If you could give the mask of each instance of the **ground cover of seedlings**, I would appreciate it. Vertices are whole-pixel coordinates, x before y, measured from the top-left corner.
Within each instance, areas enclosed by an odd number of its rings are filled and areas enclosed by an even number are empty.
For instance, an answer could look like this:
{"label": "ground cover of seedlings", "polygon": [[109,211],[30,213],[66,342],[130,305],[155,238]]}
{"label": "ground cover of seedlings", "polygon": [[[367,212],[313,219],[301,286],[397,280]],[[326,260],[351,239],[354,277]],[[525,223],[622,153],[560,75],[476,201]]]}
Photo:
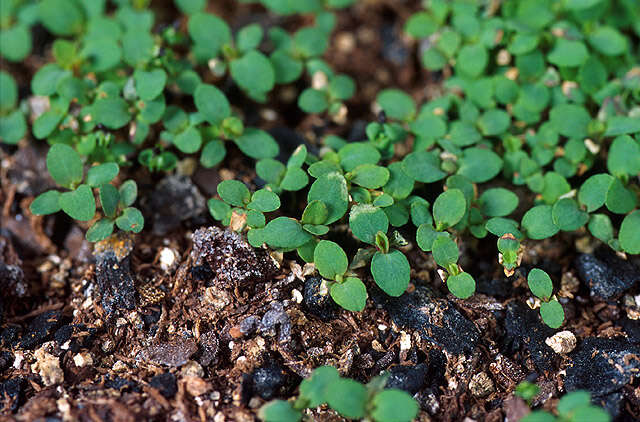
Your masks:
{"label": "ground cover of seedlings", "polygon": [[[585,388],[620,422],[640,419],[640,387],[636,376],[640,370],[640,262],[622,259],[583,233],[527,244],[522,268],[508,279],[500,270],[495,243],[470,239],[462,245],[461,265],[478,279],[477,293],[465,302],[446,294],[432,258],[410,244],[406,251],[412,264],[412,285],[401,298],[390,298],[377,291],[373,282],[365,279],[371,296],[363,313],[344,312],[331,302],[312,268],[285,256],[251,248],[242,237],[214,226],[205,205],[220,180],[238,178],[252,185],[257,182],[250,163],[233,149],[220,168],[204,171],[185,164],[173,175],[150,175],[134,165],[126,176],[137,179],[147,228],[134,238],[121,236],[93,246],[84,241],[84,229],[62,215],[35,218],[27,209],[34,196],[52,186],[45,169],[45,149],[33,142],[13,147],[1,146],[0,189],[0,420],[95,421],[254,421],[259,407],[269,399],[291,397],[301,379],[317,366],[334,365],[342,374],[365,382],[384,371],[392,373],[387,385],[414,393],[421,407],[420,421],[517,421],[529,408],[512,393],[516,385],[526,379],[542,387],[532,405],[552,409],[563,392]],[[366,120],[373,118],[370,105],[378,90],[389,85],[402,87],[419,99],[430,98],[439,91],[439,77],[421,70],[415,59],[416,47],[400,36],[402,23],[417,3],[370,0],[338,14],[338,29],[327,57],[336,70],[354,75],[360,88],[349,108],[349,119],[344,126],[296,112],[294,87],[283,88],[266,107],[248,103],[244,112],[274,135],[285,153],[304,141],[313,149],[322,133],[336,133],[353,140],[362,139]],[[533,266],[545,269],[560,286],[559,294],[567,316],[560,333],[545,326],[527,303],[530,297],[524,274]],[[253,7],[234,8],[222,1],[214,11],[236,26],[251,20],[267,23],[274,18]],[[307,415],[310,421],[340,421],[336,414],[320,407]],[[39,65],[36,60],[13,67],[27,78]],[[283,197],[283,207],[297,207],[292,198]],[[346,239],[334,239],[351,248]]]}

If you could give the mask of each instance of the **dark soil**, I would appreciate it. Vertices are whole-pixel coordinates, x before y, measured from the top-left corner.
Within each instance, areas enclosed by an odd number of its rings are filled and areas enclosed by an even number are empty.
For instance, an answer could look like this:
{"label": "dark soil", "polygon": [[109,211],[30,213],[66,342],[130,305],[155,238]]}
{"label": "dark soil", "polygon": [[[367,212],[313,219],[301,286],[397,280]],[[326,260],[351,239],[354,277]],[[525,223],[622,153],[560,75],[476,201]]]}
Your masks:
{"label": "dark soil", "polygon": [[[640,420],[640,298],[638,261],[625,260],[589,241],[585,232],[527,245],[522,267],[510,279],[501,274],[494,240],[471,240],[463,246],[462,266],[478,279],[478,293],[464,302],[446,293],[431,257],[409,244],[406,251],[412,263],[412,285],[402,297],[390,300],[366,279],[371,297],[362,313],[341,311],[325,294],[312,266],[297,263],[293,254],[282,255],[249,247],[242,237],[214,226],[203,205],[219,181],[234,177],[256,185],[252,163],[232,149],[220,168],[162,177],[134,167],[128,176],[138,179],[148,227],[134,238],[121,236],[93,247],[82,238],[87,225],[78,226],[63,215],[35,217],[27,209],[33,197],[52,185],[44,169],[44,150],[34,142],[13,147],[0,144],[0,290],[0,420],[42,421],[255,421],[258,408],[269,399],[292,397],[300,380],[320,365],[334,365],[342,375],[366,382],[383,371],[390,371],[389,385],[412,393],[421,405],[420,421],[515,421],[528,411],[523,401],[512,394],[517,384],[526,379],[542,387],[532,405],[552,410],[564,392],[584,388],[619,421]],[[350,105],[347,125],[301,115],[286,87],[276,92],[267,107],[247,103],[246,118],[274,133],[285,151],[304,141],[314,148],[319,134],[336,133],[351,139],[362,139],[365,120],[375,118],[370,106],[379,88],[398,85],[419,100],[429,99],[439,91],[440,76],[422,71],[415,59],[417,47],[401,37],[401,22],[418,6],[417,2],[370,0],[361,2],[349,12],[340,12],[333,45],[325,57],[337,70],[355,76],[360,90]],[[553,277],[567,316],[563,328],[577,337],[577,346],[558,354],[546,340],[557,332],[543,325],[536,310],[531,309],[525,274],[532,265],[543,268]],[[274,18],[255,6],[235,8],[228,2],[213,2],[212,9],[236,26],[252,21],[274,23]],[[43,61],[37,57],[21,65],[0,64],[11,72],[30,75]],[[321,408],[308,412],[309,421],[340,421],[334,412]],[[292,18],[278,23],[293,29],[305,23]],[[275,120],[263,119],[266,110],[277,111]],[[168,5],[163,18],[169,21],[173,10]]]}

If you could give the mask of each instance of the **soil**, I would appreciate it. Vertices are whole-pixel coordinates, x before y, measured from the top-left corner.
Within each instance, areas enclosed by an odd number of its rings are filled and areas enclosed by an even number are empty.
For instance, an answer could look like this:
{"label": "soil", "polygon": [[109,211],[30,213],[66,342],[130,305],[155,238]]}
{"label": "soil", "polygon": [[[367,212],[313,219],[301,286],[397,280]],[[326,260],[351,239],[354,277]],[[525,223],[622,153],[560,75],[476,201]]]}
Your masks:
{"label": "soil", "polygon": [[[252,185],[256,180],[250,162],[233,148],[219,169],[180,170],[177,175],[151,175],[136,167],[127,170],[139,183],[147,228],[136,237],[119,236],[94,246],[83,240],[85,225],[77,225],[62,214],[44,217],[31,216],[28,206],[36,195],[54,185],[44,172],[45,149],[33,141],[14,147],[0,144],[0,213],[0,420],[42,421],[255,421],[257,409],[269,399],[292,397],[300,380],[320,365],[334,365],[342,374],[364,382],[386,370],[391,374],[387,385],[410,391],[421,405],[419,421],[516,421],[530,410],[513,392],[517,384],[526,379],[542,387],[532,406],[552,410],[565,390],[586,389],[620,421],[640,420],[640,299],[638,258],[625,260],[589,240],[585,232],[527,244],[522,267],[507,279],[498,264],[494,239],[465,241],[460,264],[477,277],[478,292],[464,302],[447,294],[431,257],[410,244],[405,248],[412,264],[412,282],[407,293],[398,299],[386,298],[364,274],[371,297],[362,313],[342,311],[326,296],[312,267],[296,261],[294,255],[250,248],[241,236],[216,228],[203,205],[221,179],[238,178]],[[401,23],[420,6],[417,1],[368,0],[338,14],[338,26],[326,58],[336,70],[354,76],[360,89],[350,104],[347,124],[339,124],[316,116],[306,117],[297,110],[292,90],[299,90],[305,83],[279,89],[265,106],[248,103],[239,111],[262,128],[270,129],[285,151],[304,141],[312,148],[320,135],[332,132],[357,141],[363,138],[365,122],[376,117],[371,105],[378,89],[398,85],[421,101],[437,94],[441,77],[422,70],[416,59],[416,45],[401,36]],[[547,271],[556,282],[566,315],[562,336],[542,324],[526,286],[526,271],[535,265]],[[226,1],[210,6],[235,27],[253,21],[282,24],[291,30],[306,23],[302,18],[275,19],[259,8]],[[45,60],[37,55],[21,65],[0,64],[21,79],[28,94],[27,79]],[[309,421],[341,421],[335,413],[323,407],[307,412]],[[160,20],[169,21],[175,13],[170,2],[161,2]],[[283,206],[295,209],[297,202],[284,196]],[[162,204],[161,197],[176,198]],[[416,233],[403,233],[410,240]]]}

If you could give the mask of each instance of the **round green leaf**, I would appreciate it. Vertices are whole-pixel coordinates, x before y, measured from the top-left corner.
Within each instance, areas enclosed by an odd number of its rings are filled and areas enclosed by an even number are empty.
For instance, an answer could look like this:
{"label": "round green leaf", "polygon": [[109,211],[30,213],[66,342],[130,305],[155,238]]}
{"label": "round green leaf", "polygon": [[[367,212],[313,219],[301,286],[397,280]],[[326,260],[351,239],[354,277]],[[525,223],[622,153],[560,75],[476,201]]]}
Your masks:
{"label": "round green leaf", "polygon": [[433,217],[439,230],[453,226],[459,222],[465,214],[467,203],[463,193],[458,189],[449,189],[438,196],[435,201],[433,207]]}
{"label": "round green leaf", "polygon": [[359,278],[353,277],[348,277],[341,283],[334,283],[329,291],[334,301],[335,302],[347,311],[358,312],[362,311],[367,303],[367,289]]}
{"label": "round green leaf", "polygon": [[72,148],[65,144],[55,144],[48,150],[46,161],[48,170],[52,177],[60,186],[69,187],[81,182],[83,177],[83,166],[79,154]]}
{"label": "round green leaf", "polygon": [[374,164],[362,164],[354,169],[351,173],[351,177],[350,181],[355,184],[359,185],[368,189],[376,189],[385,185],[389,179],[390,175],[388,169]]}
{"label": "round green leaf", "polygon": [[410,195],[413,190],[414,182],[405,172],[401,162],[395,162],[390,164],[387,168],[389,171],[389,181],[383,186],[383,191],[397,200],[404,199]]}
{"label": "round green leaf", "polygon": [[0,112],[7,111],[15,107],[17,102],[18,96],[17,86],[12,76],[4,71],[0,71]]}
{"label": "round green leaf", "polygon": [[344,75],[337,75],[330,79],[328,88],[330,94],[334,99],[343,100],[348,100],[354,95],[356,87],[353,79],[348,76]]}
{"label": "round green leaf", "polygon": [[263,130],[252,128],[247,128],[242,135],[234,140],[236,144],[243,153],[248,156],[255,159],[272,158],[278,154],[279,150],[278,144],[272,136]]}
{"label": "round green leaf", "polygon": [[251,50],[240,58],[232,61],[230,65],[230,73],[235,82],[243,89],[250,92],[257,92],[262,93],[270,91],[273,87],[275,83],[275,73],[271,63],[268,58],[261,53],[255,50]]}
{"label": "round green leaf", "polygon": [[210,168],[215,166],[221,162],[225,158],[226,154],[226,149],[222,141],[218,139],[213,139],[206,144],[202,150],[200,159],[200,163],[206,168]]}
{"label": "round green leaf", "polygon": [[636,175],[640,173],[640,142],[636,141],[628,135],[622,135],[614,139],[608,152],[607,163],[607,168],[612,175],[619,177],[623,177],[629,175]]}
{"label": "round green leaf", "polygon": [[573,199],[567,198],[562,198],[553,205],[552,215],[554,224],[556,224],[562,231],[574,231],[585,225],[589,221],[589,216],[585,211],[581,210],[577,202]]}
{"label": "round green leaf", "polygon": [[488,220],[485,226],[487,230],[496,236],[500,237],[507,233],[513,234],[516,238],[520,239],[524,236],[522,234],[518,229],[518,223],[511,219],[503,218],[499,217],[495,217]]}
{"label": "round green leaf", "polygon": [[100,219],[93,224],[86,232],[86,237],[87,241],[92,242],[97,242],[105,239],[110,236],[113,232],[114,226],[114,222],[110,220],[106,219]]}
{"label": "round green leaf", "polygon": [[414,420],[417,416],[419,409],[417,402],[413,399],[411,395],[404,391],[396,389],[387,389],[376,394],[371,401],[373,408],[371,415],[375,421],[394,422],[409,422]]}
{"label": "round green leaf", "polygon": [[386,114],[388,118],[399,120],[408,121],[413,119],[416,113],[416,106],[414,100],[409,95],[402,91],[397,89],[386,89],[377,94],[376,101]]}
{"label": "round green leaf", "polygon": [[108,217],[113,218],[115,217],[118,205],[121,198],[119,192],[113,185],[109,184],[105,184],[100,187],[99,192],[99,196],[102,209],[103,213]]}
{"label": "round green leaf", "polygon": [[89,221],[94,217],[96,209],[95,199],[92,191],[90,187],[84,184],[79,186],[76,190],[62,193],[60,196],[59,203],[62,210],[72,218],[79,221]]}
{"label": "round green leaf", "polygon": [[64,0],[44,0],[39,3],[38,11],[41,23],[52,33],[59,36],[68,36],[78,33],[82,30],[84,18],[83,12],[76,1]]}
{"label": "round green leaf", "polygon": [[553,236],[559,231],[559,227],[554,224],[552,214],[552,206],[548,205],[539,205],[532,208],[526,212],[522,219],[522,226],[527,232],[527,236],[532,239],[538,240],[547,238]]}
{"label": "round green leaf", "polygon": [[328,210],[326,206],[321,200],[315,200],[308,203],[303,213],[301,221],[306,224],[317,225],[323,224],[326,220],[328,215]]}
{"label": "round green leaf", "polygon": [[352,142],[354,143],[349,143],[344,146],[337,152],[340,159],[340,164],[345,171],[349,172],[353,170],[357,167],[364,164],[377,164],[381,157],[380,153],[374,146],[369,143],[361,142]]}
{"label": "round green leaf", "polygon": [[135,87],[139,98],[145,101],[148,101],[153,99],[160,95],[164,89],[167,79],[167,73],[162,69],[155,69],[149,72],[138,69],[134,73]]}
{"label": "round green leaf", "polygon": [[441,180],[448,175],[440,169],[440,159],[435,155],[426,151],[416,151],[406,155],[402,162],[405,173],[410,177],[417,181],[425,183],[432,183]]}
{"label": "round green leaf", "polygon": [[310,234],[303,230],[303,229],[299,222],[294,219],[286,217],[278,217],[267,224],[263,230],[264,242],[273,248],[287,250],[295,249],[304,245],[312,238]]}
{"label": "round green leaf", "polygon": [[461,299],[466,299],[470,297],[474,294],[476,285],[475,281],[471,275],[465,272],[462,272],[456,275],[450,276],[447,279],[446,284],[450,292],[455,296]]}
{"label": "round green leaf", "polygon": [[293,58],[289,52],[283,49],[278,49],[269,57],[275,74],[275,81],[279,84],[285,84],[297,80],[302,73],[303,69],[303,63],[299,60]]}
{"label": "round green leaf", "polygon": [[442,237],[447,237],[450,235],[446,232],[436,231],[430,223],[424,223],[419,225],[416,235],[416,241],[418,245],[423,251],[427,252],[432,251],[433,244],[437,238]]}
{"label": "round green leaf", "polygon": [[492,188],[485,191],[479,198],[479,204],[483,214],[489,217],[502,217],[510,214],[517,208],[519,201],[517,195],[507,189],[501,188]]}
{"label": "round green leaf", "polygon": [[19,62],[30,54],[32,47],[32,40],[30,28],[26,25],[18,23],[11,27],[0,31],[0,55],[10,61],[15,62]]}
{"label": "round green leaf", "polygon": [[138,66],[148,62],[153,58],[154,50],[154,40],[150,33],[145,31],[133,30],[129,29],[124,35],[122,39],[122,48],[123,58],[126,63],[132,66]]}
{"label": "round green leaf", "polygon": [[348,261],[346,254],[342,248],[337,244],[333,242],[325,240],[321,240],[317,245],[314,252],[314,262],[317,269],[321,276],[331,280],[335,280],[337,276],[341,276],[347,271]]}
{"label": "round green leaf", "polygon": [[365,386],[353,380],[341,378],[331,383],[327,389],[326,396],[329,406],[343,416],[352,419],[359,419],[364,417],[366,413],[366,407],[368,392]]}
{"label": "round green leaf", "polygon": [[349,225],[354,236],[365,243],[374,244],[376,235],[379,231],[386,233],[388,229],[389,221],[387,216],[381,208],[368,204],[361,204],[352,206],[349,217]]}
{"label": "round green leaf", "polygon": [[138,191],[136,182],[132,180],[127,180],[121,185],[119,189],[120,203],[125,207],[129,206],[133,204],[137,197]]}
{"label": "round green leaf", "polygon": [[529,287],[532,293],[537,297],[543,300],[548,300],[551,296],[553,292],[553,284],[551,279],[548,274],[544,271],[537,268],[533,268],[529,273],[527,278]]}
{"label": "round green leaf", "polygon": [[35,215],[45,215],[54,213],[58,212],[61,208],[59,202],[60,196],[60,192],[53,190],[51,190],[38,195],[30,205],[30,211]]}
{"label": "round green leaf", "polygon": [[551,63],[561,67],[576,67],[581,65],[586,61],[589,56],[586,46],[580,41],[569,40],[562,38],[558,38],[551,52],[547,56],[547,60]]}
{"label": "round green leaf", "polygon": [[615,56],[623,54],[627,49],[627,39],[615,28],[608,26],[601,26],[591,33],[588,38],[589,43],[595,50],[604,55],[609,56]]}
{"label": "round green leaf", "polygon": [[615,178],[612,183],[607,192],[607,196],[605,204],[607,208],[610,211],[617,214],[625,214],[633,210],[636,205],[636,194],[625,186],[619,179]]}
{"label": "round green leaf", "polygon": [[[212,198],[207,201],[207,206],[209,211],[211,215],[214,219],[219,221],[223,221],[231,215],[231,207],[225,202],[215,198]],[[260,245],[264,242],[260,241],[259,244]]]}
{"label": "round green leaf", "polygon": [[459,161],[459,167],[457,174],[464,176],[475,183],[483,183],[492,179],[501,171],[503,164],[503,160],[494,152],[487,149],[473,147],[465,149],[462,157]]}
{"label": "round green leaf", "polygon": [[237,33],[236,40],[236,44],[238,49],[242,52],[246,52],[253,49],[257,48],[259,46],[263,36],[263,32],[262,28],[260,24],[254,23],[255,24],[250,24],[244,27]]}
{"label": "round green leaf", "polygon": [[176,6],[184,13],[190,15],[201,11],[205,8],[207,1],[205,0],[175,0]]}
{"label": "round green leaf", "polygon": [[195,126],[190,126],[185,130],[174,137],[173,142],[176,147],[182,152],[187,153],[194,153],[201,149],[200,148],[202,144],[202,138],[199,130]]}
{"label": "round green leaf", "polygon": [[630,254],[640,254],[640,210],[637,210],[626,216],[623,221],[620,228],[619,235],[620,246],[621,246],[623,250]]}
{"label": "round green leaf", "polygon": [[603,214],[594,214],[590,216],[588,226],[589,232],[595,237],[600,240],[606,243],[612,240],[614,236],[613,227],[610,219],[607,215]]}
{"label": "round green leaf", "polygon": [[410,279],[410,266],[404,254],[398,250],[393,249],[386,253],[376,252],[373,257],[371,263],[371,272],[376,283],[384,292],[391,296],[397,297],[403,294],[408,286]]}
{"label": "round green leaf", "polygon": [[502,110],[496,109],[487,110],[483,115],[481,115],[477,123],[479,128],[485,136],[495,136],[500,135],[507,131],[510,125],[511,121],[509,114]]}
{"label": "round green leaf", "polygon": [[542,318],[546,325],[550,327],[555,329],[560,327],[564,321],[564,311],[561,304],[556,300],[552,300],[550,301],[541,303],[540,309],[540,313]]}
{"label": "round green leaf", "polygon": [[15,110],[15,111],[5,116],[0,116],[0,141],[9,144],[17,144],[26,135],[27,129],[27,125],[26,120],[23,114],[20,110]]}
{"label": "round green leaf", "polygon": [[94,120],[110,129],[118,129],[123,127],[130,121],[131,117],[128,104],[121,98],[101,98],[96,100],[92,108]]}
{"label": "round green leaf", "polygon": [[217,186],[217,192],[224,201],[234,206],[243,207],[250,202],[251,195],[249,190],[245,184],[237,180],[226,180],[221,182]]}
{"label": "round green leaf", "polygon": [[117,227],[124,231],[139,233],[143,229],[144,225],[144,219],[140,211],[133,207],[128,207],[123,210],[121,215],[115,220]]}
{"label": "round green leaf", "polygon": [[86,181],[89,186],[94,187],[98,187],[103,184],[111,182],[117,175],[119,171],[119,166],[115,163],[105,163],[95,166],[91,167],[88,171]]}
{"label": "round green leaf", "polygon": [[346,181],[341,174],[335,172],[322,175],[312,184],[307,197],[307,201],[320,200],[327,206],[328,214],[327,220],[323,223],[328,225],[340,219],[346,213],[348,206],[348,194]]}
{"label": "round green leaf", "polygon": [[459,255],[459,251],[455,242],[449,236],[437,236],[434,240],[431,248],[433,257],[437,264],[442,267],[446,268],[457,263]]}
{"label": "round green leaf", "polygon": [[413,14],[412,14],[405,24],[405,31],[414,38],[425,38],[434,33],[439,27],[438,23],[434,19],[429,12],[418,12]]}
{"label": "round green leaf", "polygon": [[196,45],[202,48],[207,59],[217,56],[222,46],[231,41],[231,32],[225,21],[216,16],[202,12],[198,12],[189,17],[188,28],[189,33]]}
{"label": "round green leaf", "polygon": [[324,91],[319,90],[311,88],[306,88],[301,94],[298,99],[298,106],[304,111],[308,113],[320,113],[326,110],[329,105],[327,95]]}
{"label": "round green leaf", "polygon": [[196,89],[194,93],[194,100],[197,109],[208,122],[214,125],[218,125],[227,117],[231,116],[231,110],[230,105],[225,95],[215,86],[207,84],[200,84]]}
{"label": "round green leaf", "polygon": [[280,206],[280,198],[274,193],[266,189],[261,189],[253,193],[251,201],[247,206],[247,208],[263,212],[271,212],[277,210]]}
{"label": "round green leaf", "polygon": [[294,35],[293,41],[296,49],[306,58],[318,56],[324,53],[328,45],[328,34],[319,27],[306,27],[297,31]]}
{"label": "round green leaf", "polygon": [[456,60],[456,70],[469,77],[475,78],[481,75],[484,71],[488,63],[488,54],[486,48],[480,43],[476,44],[465,45],[460,51]]}
{"label": "round green leaf", "polygon": [[55,93],[58,82],[71,75],[69,71],[63,69],[55,63],[49,63],[40,68],[36,73],[31,81],[31,90],[35,95],[48,96]]}
{"label": "round green leaf", "polygon": [[291,191],[297,191],[305,187],[308,183],[308,177],[305,171],[297,167],[291,167],[286,169],[283,179],[280,183],[280,187],[284,190]]}
{"label": "round green leaf", "polygon": [[585,138],[588,134],[588,126],[591,121],[591,116],[583,106],[575,104],[561,104],[553,107],[550,112],[549,116],[552,124],[557,129],[558,133],[564,136],[572,138]]}
{"label": "round green leaf", "polygon": [[614,179],[611,175],[605,173],[603,174],[597,174],[589,177],[581,186],[578,193],[578,198],[579,202],[587,207],[587,212],[592,212],[598,209],[605,204],[607,193]]}
{"label": "round green leaf", "polygon": [[640,132],[640,121],[635,117],[622,116],[618,115],[612,115],[607,120],[607,127],[604,136],[608,137],[626,134],[631,134]]}
{"label": "round green leaf", "polygon": [[337,370],[330,366],[323,366],[315,369],[309,378],[304,379],[300,384],[299,389],[301,398],[309,401],[308,408],[314,408],[326,403],[326,393],[329,387],[333,382],[338,380],[340,376]]}
{"label": "round green leaf", "polygon": [[301,412],[293,408],[290,402],[282,400],[273,400],[261,407],[258,413],[260,419],[266,422],[297,422],[301,420],[302,416]]}
{"label": "round green leaf", "polygon": [[246,223],[249,227],[256,228],[263,228],[266,223],[266,219],[263,213],[259,211],[255,210],[249,210],[246,214],[247,220],[246,218]]}

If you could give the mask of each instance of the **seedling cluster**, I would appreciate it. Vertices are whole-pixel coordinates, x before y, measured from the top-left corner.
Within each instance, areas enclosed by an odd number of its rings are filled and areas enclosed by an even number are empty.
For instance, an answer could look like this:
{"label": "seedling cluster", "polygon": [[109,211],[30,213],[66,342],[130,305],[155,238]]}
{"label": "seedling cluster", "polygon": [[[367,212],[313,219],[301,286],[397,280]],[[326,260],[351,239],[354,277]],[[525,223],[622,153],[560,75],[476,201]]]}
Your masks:
{"label": "seedling cluster", "polygon": [[[12,145],[29,135],[52,145],[46,162],[53,179],[67,191],[48,191],[36,198],[30,208],[36,215],[63,211],[78,221],[93,221],[86,238],[94,242],[109,236],[115,228],[138,233],[145,223],[135,207],[136,182],[120,180],[119,169],[139,163],[150,171],[173,171],[182,157],[196,156],[204,168],[222,163],[231,143],[252,160],[261,183],[253,193],[241,181],[225,180],[208,204],[212,217],[246,235],[253,246],[296,252],[302,260],[314,263],[336,303],[353,312],[365,309],[367,274],[389,296],[399,296],[408,288],[412,274],[406,254],[413,245],[431,254],[450,293],[464,300],[475,292],[475,277],[459,265],[459,247],[466,237],[496,236],[499,263],[510,276],[521,263],[527,244],[566,232],[589,233],[621,254],[640,254],[640,221],[638,175],[640,171],[640,71],[636,46],[640,32],[640,11],[633,0],[506,0],[497,7],[473,0],[432,0],[406,21],[405,32],[420,43],[419,54],[425,69],[445,74],[441,95],[419,104],[405,92],[392,88],[380,91],[376,100],[381,115],[366,127],[366,139],[352,143],[332,134],[324,136],[315,155],[303,144],[284,162],[277,160],[279,145],[267,131],[248,125],[223,89],[226,80],[255,102],[265,102],[276,87],[303,79],[309,82],[296,101],[303,112],[320,113],[340,124],[357,86],[351,77],[335,73],[323,58],[336,20],[333,10],[351,5],[352,0],[260,1],[270,11],[283,15],[308,14],[315,22],[290,33],[276,25],[267,31],[253,23],[233,31],[224,20],[205,10],[206,0],[175,0],[175,5],[184,15],[182,25],[158,26],[148,0],[117,0],[108,13],[105,0],[7,0],[0,16],[0,56],[18,63],[32,52],[30,28],[39,23],[56,38],[51,47],[53,61],[41,67],[30,82],[30,91],[46,105],[31,109],[27,100],[19,101],[17,83],[9,73],[0,71],[0,139]],[[527,278],[533,294],[540,299],[542,319],[553,328],[562,325],[565,313],[553,294],[553,284],[547,274],[534,269]],[[281,194],[307,199],[293,216],[281,213]],[[340,241],[348,232],[360,245],[354,250]],[[93,189],[100,199],[101,211],[97,215]]]}
{"label": "seedling cluster", "polygon": [[274,400],[266,404],[260,409],[259,416],[264,422],[296,422],[302,420],[302,409],[313,408],[326,404],[342,416],[351,420],[370,420],[376,422],[408,422],[414,420],[418,412],[418,405],[409,394],[404,391],[396,389],[384,389],[388,375],[373,378],[368,384],[364,385],[354,380],[341,377],[335,368],[328,366],[323,366],[314,370],[310,377],[302,381],[299,387],[299,397],[293,401]]}
{"label": "seedling cluster", "polygon": [[[578,390],[565,394],[559,401],[557,405],[557,416],[544,410],[537,410],[530,413],[520,420],[524,422],[579,422],[583,421],[598,422],[610,422],[611,418],[607,412],[601,408],[593,405],[591,402],[591,396],[588,391]],[[516,386],[515,394],[525,400],[530,405],[534,397],[540,392],[540,388],[536,385],[525,381]]]}

